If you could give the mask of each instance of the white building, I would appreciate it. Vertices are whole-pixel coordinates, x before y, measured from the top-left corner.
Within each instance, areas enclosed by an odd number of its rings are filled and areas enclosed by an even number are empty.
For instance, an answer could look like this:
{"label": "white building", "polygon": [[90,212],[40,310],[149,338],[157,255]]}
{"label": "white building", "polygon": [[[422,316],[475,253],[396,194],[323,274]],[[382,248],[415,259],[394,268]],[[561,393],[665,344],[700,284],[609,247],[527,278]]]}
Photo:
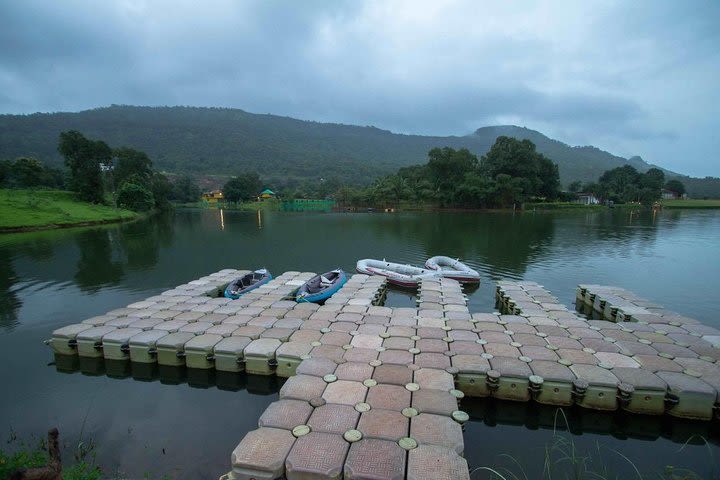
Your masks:
{"label": "white building", "polygon": [[578,197],[576,203],[587,205],[596,205],[600,203],[599,199],[592,193],[578,193],[577,196]]}

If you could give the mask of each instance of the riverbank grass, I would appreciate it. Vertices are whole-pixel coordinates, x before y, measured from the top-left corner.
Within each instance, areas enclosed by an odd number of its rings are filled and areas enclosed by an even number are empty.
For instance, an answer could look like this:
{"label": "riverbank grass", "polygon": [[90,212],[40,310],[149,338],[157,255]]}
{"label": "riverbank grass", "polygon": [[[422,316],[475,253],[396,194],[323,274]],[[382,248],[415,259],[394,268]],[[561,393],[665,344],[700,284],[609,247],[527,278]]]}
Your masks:
{"label": "riverbank grass", "polygon": [[38,229],[97,223],[101,223],[134,219],[139,215],[129,210],[119,209],[109,206],[89,204],[78,200],[73,192],[50,190],[16,190],[0,189],[0,230],[8,231],[26,229]]}
{"label": "riverbank grass", "polygon": [[663,208],[674,209],[716,209],[720,208],[720,199],[678,199],[674,200],[662,200],[662,204]]}

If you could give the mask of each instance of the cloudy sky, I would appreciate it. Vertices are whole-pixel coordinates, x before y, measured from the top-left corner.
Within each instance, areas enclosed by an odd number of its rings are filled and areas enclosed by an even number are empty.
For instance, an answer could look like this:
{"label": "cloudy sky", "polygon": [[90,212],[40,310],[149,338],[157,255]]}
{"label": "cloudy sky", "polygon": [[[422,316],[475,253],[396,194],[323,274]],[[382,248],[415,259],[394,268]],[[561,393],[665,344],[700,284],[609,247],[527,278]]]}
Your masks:
{"label": "cloudy sky", "polygon": [[221,106],[312,120],[376,126],[405,134],[464,135],[483,125],[513,124],[532,128],[572,145],[591,144],[622,156],[641,155],[645,160],[679,172],[699,176],[720,176],[720,1],[704,1],[492,1],[308,1],[62,0],[1,0],[0,5],[0,113],[75,111],[113,104]]}

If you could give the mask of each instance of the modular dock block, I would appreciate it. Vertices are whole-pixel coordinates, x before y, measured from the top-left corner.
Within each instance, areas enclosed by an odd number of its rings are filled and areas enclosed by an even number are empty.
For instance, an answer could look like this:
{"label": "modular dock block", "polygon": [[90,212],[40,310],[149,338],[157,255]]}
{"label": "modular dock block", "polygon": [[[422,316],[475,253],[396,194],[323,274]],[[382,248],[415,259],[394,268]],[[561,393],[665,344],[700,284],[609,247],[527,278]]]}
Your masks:
{"label": "modular dock block", "polygon": [[102,339],[103,349],[103,355],[106,360],[128,360],[130,357],[130,349],[129,345],[130,339],[136,335],[141,334],[143,330],[136,328],[123,328],[114,330],[104,335]]}
{"label": "modular dock block", "polygon": [[168,335],[168,332],[161,330],[148,330],[131,337],[129,341],[130,356],[131,362],[142,363],[157,363],[157,341]]}

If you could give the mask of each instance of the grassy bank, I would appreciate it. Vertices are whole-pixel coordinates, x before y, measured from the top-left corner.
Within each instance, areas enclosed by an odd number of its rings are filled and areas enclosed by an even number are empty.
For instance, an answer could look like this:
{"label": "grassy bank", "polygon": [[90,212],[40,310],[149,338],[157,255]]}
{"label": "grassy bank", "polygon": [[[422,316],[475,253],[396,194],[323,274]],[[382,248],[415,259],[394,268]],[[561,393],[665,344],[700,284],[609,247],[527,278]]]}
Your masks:
{"label": "grassy bank", "polygon": [[128,220],[136,218],[138,214],[130,211],[107,206],[90,204],[78,200],[74,193],[65,191],[35,190],[12,190],[0,189],[0,231],[16,231],[63,227]]}
{"label": "grassy bank", "polygon": [[677,200],[662,200],[662,204],[663,208],[674,209],[716,209],[720,208],[720,199],[711,199],[707,200],[697,199],[679,199]]}

